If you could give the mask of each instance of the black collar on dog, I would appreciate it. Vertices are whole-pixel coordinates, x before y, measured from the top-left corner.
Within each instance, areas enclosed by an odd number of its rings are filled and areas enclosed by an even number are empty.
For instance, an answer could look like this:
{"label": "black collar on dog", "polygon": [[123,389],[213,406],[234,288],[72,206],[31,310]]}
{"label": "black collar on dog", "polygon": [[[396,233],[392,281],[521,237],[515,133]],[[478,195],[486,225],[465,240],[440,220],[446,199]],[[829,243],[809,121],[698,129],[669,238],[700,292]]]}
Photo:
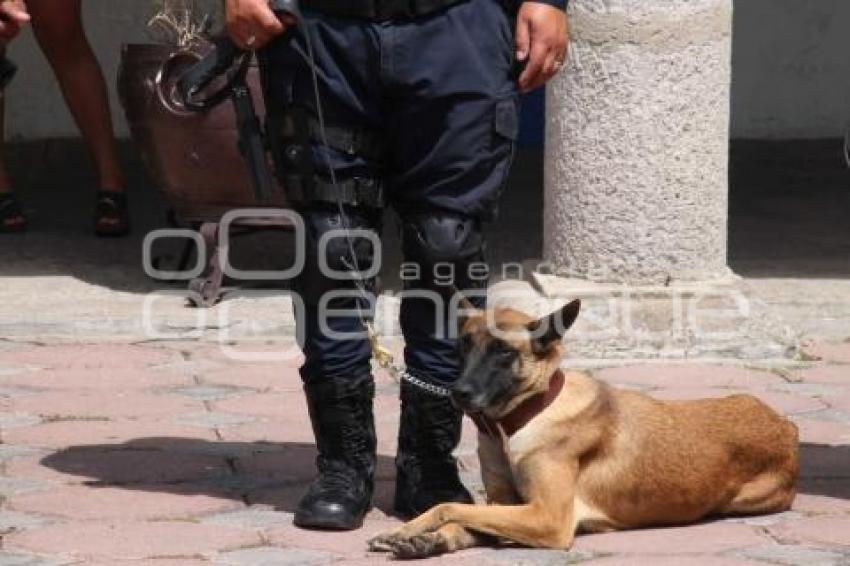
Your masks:
{"label": "black collar on dog", "polygon": [[498,419],[493,419],[480,413],[470,416],[481,433],[497,440],[506,441],[551,405],[558,396],[566,383],[564,373],[559,369],[551,376],[548,390],[535,395],[523,402],[509,413]]}

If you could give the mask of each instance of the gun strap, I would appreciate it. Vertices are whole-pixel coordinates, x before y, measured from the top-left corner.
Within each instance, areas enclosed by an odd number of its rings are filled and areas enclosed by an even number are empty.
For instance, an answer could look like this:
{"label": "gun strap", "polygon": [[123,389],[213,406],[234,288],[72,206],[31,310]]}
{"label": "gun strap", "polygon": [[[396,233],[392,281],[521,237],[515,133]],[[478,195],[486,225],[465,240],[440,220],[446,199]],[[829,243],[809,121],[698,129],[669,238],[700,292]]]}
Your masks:
{"label": "gun strap", "polygon": [[[383,163],[385,156],[385,144],[383,136],[379,134],[356,128],[326,125],[324,134],[330,147],[348,155],[361,157],[376,163]],[[291,110],[286,112],[281,121],[281,133],[284,138],[291,139],[298,139],[300,132],[297,123],[296,113]],[[306,119],[307,134],[312,142],[320,145],[324,142],[320,125],[317,119],[311,117]]]}
{"label": "gun strap", "polygon": [[287,175],[284,181],[286,194],[291,201],[301,204],[328,203],[333,204],[340,202],[351,207],[364,207],[376,209],[384,208],[385,203],[384,187],[382,182],[375,179],[359,177],[338,181],[336,187],[329,181],[318,175],[306,179],[302,176],[296,175]]}

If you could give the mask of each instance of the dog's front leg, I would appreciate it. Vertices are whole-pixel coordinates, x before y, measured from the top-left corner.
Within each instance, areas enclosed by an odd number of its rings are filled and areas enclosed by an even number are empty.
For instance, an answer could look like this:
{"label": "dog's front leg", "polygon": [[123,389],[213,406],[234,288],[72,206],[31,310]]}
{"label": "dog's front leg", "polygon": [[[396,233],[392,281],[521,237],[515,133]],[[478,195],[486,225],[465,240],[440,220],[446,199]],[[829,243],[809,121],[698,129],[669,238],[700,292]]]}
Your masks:
{"label": "dog's front leg", "polygon": [[561,549],[566,549],[571,546],[574,538],[574,531],[572,525],[572,501],[564,503],[565,508],[555,509],[548,503],[536,502],[525,505],[510,506],[496,505],[483,506],[448,504],[444,507],[435,509],[435,513],[441,516],[443,520],[458,524],[469,530],[509,540],[530,547]]}
{"label": "dog's front leg", "polygon": [[[570,547],[574,538],[573,513],[573,502],[578,466],[577,462],[558,462],[556,458],[542,456],[524,464],[518,472],[518,486],[528,503],[521,505],[485,505],[445,504],[439,505],[395,531],[375,538],[370,543],[373,550],[391,551],[402,557],[418,557],[448,551],[439,545],[427,545],[422,542],[446,525],[455,524],[467,531],[489,535],[510,540],[527,546],[565,549]],[[431,554],[423,553],[427,549]]]}
{"label": "dog's front leg", "polygon": [[492,538],[465,529],[457,523],[448,523],[435,530],[404,538],[398,537],[391,537],[387,538],[377,537],[370,542],[371,549],[375,551],[382,551],[393,552],[396,557],[405,559],[420,558],[457,551],[487,544],[492,542]]}

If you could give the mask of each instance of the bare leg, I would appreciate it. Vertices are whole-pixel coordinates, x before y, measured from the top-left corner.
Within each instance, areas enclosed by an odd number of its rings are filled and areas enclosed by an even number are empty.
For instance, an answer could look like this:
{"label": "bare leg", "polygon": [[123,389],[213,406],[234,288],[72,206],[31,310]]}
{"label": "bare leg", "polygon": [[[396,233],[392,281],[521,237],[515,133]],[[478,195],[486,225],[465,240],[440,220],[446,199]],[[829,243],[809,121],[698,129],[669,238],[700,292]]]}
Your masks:
{"label": "bare leg", "polygon": [[9,179],[4,165],[2,159],[0,159],[0,195],[4,194],[11,193],[11,184]]}
{"label": "bare leg", "polygon": [[82,22],[81,0],[28,0],[27,4],[32,17],[33,30],[56,75],[64,96],[77,124],[95,159],[100,181],[100,188],[117,192],[123,191],[125,182],[116,149],[106,84],[99,64],[87,40]]}
{"label": "bare leg", "polygon": [[13,232],[19,232],[25,229],[27,224],[27,220],[20,206],[20,204],[15,198],[12,192],[12,185],[5,167],[3,137],[5,130],[5,97],[4,93],[0,92],[0,233]]}
{"label": "bare leg", "polygon": [[[11,192],[12,185],[5,167],[5,97],[5,92],[0,91],[0,195]],[[0,56],[5,55],[5,49],[0,49]]]}

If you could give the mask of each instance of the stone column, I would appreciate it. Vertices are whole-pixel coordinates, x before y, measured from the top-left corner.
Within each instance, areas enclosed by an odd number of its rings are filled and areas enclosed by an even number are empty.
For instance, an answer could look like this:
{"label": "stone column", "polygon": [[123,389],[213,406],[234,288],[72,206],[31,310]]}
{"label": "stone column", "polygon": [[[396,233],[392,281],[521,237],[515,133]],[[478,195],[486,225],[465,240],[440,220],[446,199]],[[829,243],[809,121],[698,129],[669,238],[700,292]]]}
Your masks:
{"label": "stone column", "polygon": [[544,249],[547,268],[534,273],[538,288],[549,298],[560,302],[577,297],[584,299],[583,316],[570,336],[569,351],[579,358],[696,358],[775,359],[794,354],[794,339],[783,324],[772,317],[727,266],[728,161],[730,110],[732,0],[572,0],[570,9],[573,41],[569,63],[548,88]]}
{"label": "stone column", "polygon": [[548,88],[544,257],[560,274],[592,281],[637,285],[717,279],[728,274],[726,263],[729,122],[730,111],[732,0],[572,0],[570,11],[573,41],[569,63]]}

